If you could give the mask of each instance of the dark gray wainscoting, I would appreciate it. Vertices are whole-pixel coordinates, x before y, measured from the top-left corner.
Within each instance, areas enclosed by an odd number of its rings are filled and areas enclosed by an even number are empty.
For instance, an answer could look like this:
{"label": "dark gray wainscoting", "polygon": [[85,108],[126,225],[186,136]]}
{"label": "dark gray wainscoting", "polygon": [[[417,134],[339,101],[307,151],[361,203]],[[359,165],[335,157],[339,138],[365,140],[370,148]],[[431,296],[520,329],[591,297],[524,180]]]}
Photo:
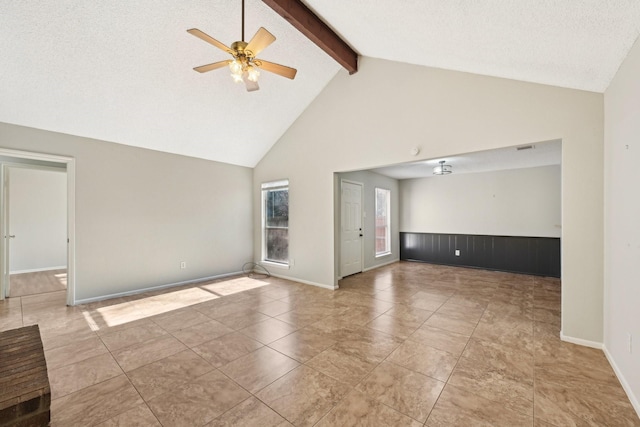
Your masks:
{"label": "dark gray wainscoting", "polygon": [[[400,260],[418,261],[456,266],[474,267],[486,269],[560,278],[560,238],[477,235],[400,232]],[[455,255],[456,250],[460,250],[460,256]]]}

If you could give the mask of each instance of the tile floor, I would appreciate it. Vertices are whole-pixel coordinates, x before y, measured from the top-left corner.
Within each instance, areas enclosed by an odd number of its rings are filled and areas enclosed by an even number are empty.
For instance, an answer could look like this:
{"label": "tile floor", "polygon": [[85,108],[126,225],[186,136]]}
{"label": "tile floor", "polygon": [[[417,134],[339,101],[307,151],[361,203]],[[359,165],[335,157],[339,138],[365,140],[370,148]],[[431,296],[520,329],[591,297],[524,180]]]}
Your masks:
{"label": "tile floor", "polygon": [[10,279],[10,296],[15,297],[52,292],[66,289],[67,279],[66,269],[59,269],[57,270],[49,270],[31,273],[11,274]]}
{"label": "tile floor", "polygon": [[342,280],[337,292],[278,279],[236,277],[75,307],[64,307],[64,291],[9,299],[0,303],[0,330],[40,323],[52,390],[52,426],[351,426],[640,426],[640,421],[601,351],[559,341],[560,285],[556,279],[402,262]]}

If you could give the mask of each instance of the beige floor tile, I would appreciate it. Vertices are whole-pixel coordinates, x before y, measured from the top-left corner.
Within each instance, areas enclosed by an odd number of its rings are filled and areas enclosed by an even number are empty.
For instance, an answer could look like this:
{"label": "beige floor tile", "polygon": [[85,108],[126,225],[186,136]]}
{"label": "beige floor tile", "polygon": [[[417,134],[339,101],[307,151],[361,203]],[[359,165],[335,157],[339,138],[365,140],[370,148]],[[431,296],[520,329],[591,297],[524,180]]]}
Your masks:
{"label": "beige floor tile", "polygon": [[268,344],[286,336],[299,329],[295,326],[277,319],[267,319],[267,320],[260,322],[246,328],[240,330],[239,332],[264,344]]}
{"label": "beige floor tile", "polygon": [[215,320],[211,320],[207,322],[201,323],[172,332],[172,335],[175,337],[188,347],[193,347],[227,334],[233,332],[233,329]]}
{"label": "beige floor tile", "polygon": [[255,324],[262,321],[270,319],[270,317],[261,313],[253,311],[246,311],[231,314],[221,317],[217,318],[218,321],[228,327],[235,330],[239,330]]}
{"label": "beige floor tile", "polygon": [[415,325],[419,326],[431,316],[434,312],[414,307],[404,304],[396,304],[383,314],[394,317],[410,322]]}
{"label": "beige floor tile", "polygon": [[152,320],[159,326],[168,332],[172,332],[212,320],[209,317],[192,308],[184,308],[184,309],[173,311],[153,318]]}
{"label": "beige floor tile", "polygon": [[52,399],[56,399],[84,388],[123,374],[123,372],[110,354],[107,353],[102,355],[83,360],[79,362],[53,369],[49,369],[48,373],[51,390]]}
{"label": "beige floor tile", "polygon": [[158,420],[146,404],[142,404],[125,412],[98,425],[98,427],[162,427]]}
{"label": "beige floor tile", "polygon": [[213,366],[218,368],[231,362],[262,347],[262,344],[244,335],[234,332],[212,340],[192,348],[194,351]]}
{"label": "beige floor tile", "polygon": [[280,320],[289,324],[293,325],[298,328],[302,328],[309,325],[322,320],[322,319],[327,318],[330,314],[323,310],[314,311],[310,311],[302,309],[295,309],[276,316],[276,319]]}
{"label": "beige floor tile", "polygon": [[405,339],[413,333],[423,323],[392,316],[384,314],[377,317],[366,324],[367,327],[375,330],[383,332],[401,339]]}
{"label": "beige floor tile", "polygon": [[[13,298],[0,302],[0,330],[23,326],[23,315],[28,322],[39,321],[53,392],[53,426],[124,425],[240,425],[291,426],[284,413],[301,425],[325,413],[324,395],[336,404],[318,421],[318,425],[407,425],[424,420],[441,380],[449,379],[427,419],[427,425],[563,427],[567,425],[640,426],[640,421],[602,351],[560,341],[560,311],[561,289],[560,280],[420,263],[400,262],[346,278],[335,292],[272,277],[234,277],[65,308],[66,291]],[[327,383],[353,389],[341,398],[323,394]],[[276,411],[241,387],[279,402],[293,402]],[[147,407],[130,380],[152,404]],[[532,371],[535,382],[531,410]],[[267,347],[248,335],[269,343]],[[186,345],[172,335],[181,336]],[[289,329],[306,325],[302,330]]]}
{"label": "beige floor tile", "polygon": [[324,351],[313,358],[305,364],[337,380],[353,386],[360,382],[370,371],[374,369],[377,363],[365,360],[352,353],[346,353],[333,347]]}
{"label": "beige floor tile", "polygon": [[254,397],[250,397],[238,405],[223,414],[206,425],[206,427],[235,427],[244,426],[248,427],[252,426],[269,427],[281,427],[292,426],[286,420],[267,406]]}
{"label": "beige floor tile", "polygon": [[293,370],[259,392],[256,396],[296,426],[312,426],[323,416],[336,405],[341,398],[350,390],[349,386],[304,365]]}
{"label": "beige floor tile", "polygon": [[406,341],[396,349],[387,359],[389,361],[414,371],[442,381],[447,381],[458,359],[450,353],[430,347],[426,345],[411,341]]}
{"label": "beige floor tile", "polygon": [[338,342],[333,348],[346,354],[350,354],[356,356],[362,360],[372,363],[379,363],[383,360],[402,343],[401,339],[379,331],[368,328],[362,328],[358,335],[351,340]]}
{"label": "beige floor tile", "polygon": [[459,361],[448,382],[450,384],[502,405],[507,408],[533,417],[533,357],[526,352],[515,352],[489,343],[476,341],[472,339]]}
{"label": "beige floor tile", "polygon": [[220,368],[220,370],[240,385],[251,392],[255,393],[295,368],[300,364],[296,361],[268,347],[263,347],[238,359]]}
{"label": "beige floor tile", "polygon": [[287,302],[279,301],[276,300],[259,305],[256,309],[259,312],[269,316],[274,317],[278,316],[292,310],[293,308],[292,304]]}
{"label": "beige floor tile", "polygon": [[77,427],[99,424],[131,409],[144,402],[124,374],[85,388],[51,402],[51,426]]}
{"label": "beige floor tile", "polygon": [[182,343],[172,336],[163,336],[120,350],[112,353],[114,357],[124,371],[127,372],[137,368],[164,358],[179,352],[187,348]]}
{"label": "beige floor tile", "polygon": [[128,372],[127,375],[143,399],[148,401],[171,390],[184,385],[209,372],[215,368],[191,350],[186,350]]}
{"label": "beige floor tile", "polygon": [[69,365],[97,356],[107,353],[108,351],[102,342],[97,336],[93,335],[88,338],[68,344],[64,346],[44,351],[48,369],[55,369],[64,366]]}
{"label": "beige floor tile", "polygon": [[425,321],[424,325],[434,327],[469,336],[473,333],[475,328],[476,328],[477,322],[456,318],[436,312]]}
{"label": "beige floor tile", "polygon": [[411,418],[404,415],[354,389],[328,414],[317,424],[318,427],[341,426],[357,426],[386,427],[390,426],[399,427],[403,426],[412,427],[420,427],[422,424]]}
{"label": "beige floor tile", "polygon": [[483,398],[464,390],[451,385],[446,385],[431,413],[425,425],[431,427],[441,427],[458,426],[462,427],[481,426],[512,427],[531,427],[533,423],[533,416],[519,413],[506,408],[502,405]]}
{"label": "beige floor tile", "polygon": [[584,387],[577,389],[570,388],[560,384],[548,383],[536,380],[535,389],[535,415],[541,420],[557,426],[580,426],[584,425],[597,426],[640,426],[640,419],[629,402],[619,396],[612,399],[606,390],[602,390],[597,387],[590,386],[586,382]]}
{"label": "beige floor tile", "polygon": [[359,391],[404,414],[423,423],[427,418],[439,395],[444,387],[445,383],[388,362],[383,362],[364,380],[356,387]]}
{"label": "beige floor tile", "polygon": [[423,325],[411,334],[408,338],[409,340],[421,343],[440,350],[446,351],[457,357],[461,354],[470,338],[465,335],[426,325]]}
{"label": "beige floor tile", "polygon": [[149,322],[142,325],[113,332],[101,335],[101,338],[106,347],[112,352],[156,338],[160,337],[167,334],[165,330],[153,323]]}
{"label": "beige floor tile", "polygon": [[304,328],[282,338],[269,344],[270,347],[302,363],[306,362],[328,348],[334,345],[337,341],[327,337],[327,335],[312,329]]}
{"label": "beige floor tile", "polygon": [[248,398],[250,394],[235,384],[219,371],[215,370],[194,380],[182,387],[170,391],[147,402],[154,414],[164,426],[181,426],[188,427],[204,425]]}

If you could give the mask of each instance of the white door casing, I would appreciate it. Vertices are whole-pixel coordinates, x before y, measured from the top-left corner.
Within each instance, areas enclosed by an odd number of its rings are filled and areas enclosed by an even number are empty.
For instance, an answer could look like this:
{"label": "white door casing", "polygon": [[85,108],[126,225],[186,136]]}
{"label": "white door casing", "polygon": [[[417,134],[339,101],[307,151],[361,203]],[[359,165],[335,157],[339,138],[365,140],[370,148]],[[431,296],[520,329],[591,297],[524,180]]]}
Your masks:
{"label": "white door casing", "polygon": [[[66,164],[67,186],[67,305],[75,305],[75,158],[69,157],[0,148],[0,156],[11,157],[18,159],[27,159],[36,160]],[[4,299],[9,286],[8,281],[9,267],[8,260],[9,247],[6,241],[9,237],[8,223],[4,220],[7,207],[5,201],[5,174],[8,167],[6,163],[2,165],[2,180],[0,202],[0,210],[2,210],[2,221],[0,221],[0,235],[3,241],[0,247],[0,292],[0,300]]]}
{"label": "white door casing", "polygon": [[351,181],[341,180],[341,228],[340,275],[343,277],[363,271],[363,241],[362,210],[363,184]]}

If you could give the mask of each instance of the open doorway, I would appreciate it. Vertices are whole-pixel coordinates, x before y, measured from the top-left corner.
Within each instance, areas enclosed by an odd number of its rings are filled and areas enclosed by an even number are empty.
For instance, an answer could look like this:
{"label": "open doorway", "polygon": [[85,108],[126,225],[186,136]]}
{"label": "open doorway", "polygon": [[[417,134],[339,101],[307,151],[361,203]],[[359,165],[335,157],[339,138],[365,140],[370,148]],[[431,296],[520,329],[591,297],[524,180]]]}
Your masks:
{"label": "open doorway", "polygon": [[6,166],[5,171],[5,206],[7,229],[9,233],[8,245],[9,269],[9,279],[5,285],[7,297],[16,297],[62,291],[66,292],[67,260],[67,207],[66,164],[59,167],[26,164]]}
{"label": "open doorway", "polygon": [[0,149],[0,178],[2,182],[0,199],[2,218],[0,222],[2,241],[1,250],[0,299],[55,293],[69,305],[75,304],[74,273],[74,164],[73,158]]}

